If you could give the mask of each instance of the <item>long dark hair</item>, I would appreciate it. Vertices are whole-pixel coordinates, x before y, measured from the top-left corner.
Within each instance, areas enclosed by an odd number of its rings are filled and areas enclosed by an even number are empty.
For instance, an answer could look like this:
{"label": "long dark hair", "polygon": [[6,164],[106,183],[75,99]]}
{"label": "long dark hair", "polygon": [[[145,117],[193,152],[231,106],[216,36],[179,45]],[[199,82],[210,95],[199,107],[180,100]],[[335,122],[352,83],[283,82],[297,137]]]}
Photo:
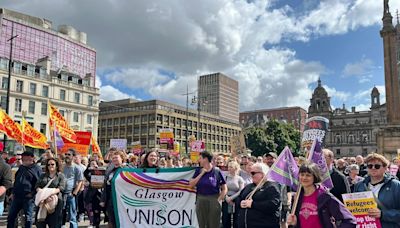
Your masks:
{"label": "long dark hair", "polygon": [[143,163],[141,167],[142,168],[158,168],[158,164],[155,164],[155,166],[150,167],[148,162],[148,158],[150,154],[154,152],[159,158],[159,155],[157,151],[155,150],[151,150],[149,151],[145,154],[145,155]]}
{"label": "long dark hair", "polygon": [[48,165],[49,161],[54,161],[56,165],[56,171],[57,173],[61,172],[62,168],[59,164],[60,164],[58,160],[54,158],[48,158],[45,163],[45,171],[48,175],[49,173]]}

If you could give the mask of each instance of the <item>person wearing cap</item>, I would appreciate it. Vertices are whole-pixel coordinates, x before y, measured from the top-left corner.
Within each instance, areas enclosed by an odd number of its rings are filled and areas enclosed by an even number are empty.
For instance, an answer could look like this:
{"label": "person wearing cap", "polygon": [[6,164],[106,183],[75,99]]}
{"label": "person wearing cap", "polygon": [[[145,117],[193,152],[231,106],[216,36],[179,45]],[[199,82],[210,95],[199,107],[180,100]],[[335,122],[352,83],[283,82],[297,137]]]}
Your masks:
{"label": "person wearing cap", "polygon": [[277,158],[277,154],[273,152],[269,152],[269,153],[264,154],[264,157],[263,162],[269,167],[271,167]]}
{"label": "person wearing cap", "polygon": [[33,223],[33,216],[35,193],[35,186],[39,178],[42,174],[42,168],[35,164],[34,159],[34,153],[30,151],[26,151],[21,154],[22,158],[22,164],[16,173],[15,178],[12,194],[12,201],[7,219],[7,228],[14,228],[18,213],[22,209],[24,210],[25,218],[25,228],[31,228]]}
{"label": "person wearing cap", "polygon": [[2,159],[8,164],[9,159],[8,156],[8,152],[6,151],[2,151],[1,154]]}

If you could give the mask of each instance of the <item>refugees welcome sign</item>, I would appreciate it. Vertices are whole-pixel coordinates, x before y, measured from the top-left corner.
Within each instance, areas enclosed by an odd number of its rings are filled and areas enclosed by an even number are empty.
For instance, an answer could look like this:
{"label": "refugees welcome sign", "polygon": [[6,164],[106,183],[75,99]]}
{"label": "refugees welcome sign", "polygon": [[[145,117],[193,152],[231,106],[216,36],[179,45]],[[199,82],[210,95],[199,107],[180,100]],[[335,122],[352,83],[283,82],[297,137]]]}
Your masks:
{"label": "refugees welcome sign", "polygon": [[198,227],[198,223],[195,208],[196,193],[194,189],[189,187],[189,181],[192,177],[194,173],[194,168],[175,168],[159,169],[158,173],[155,169],[146,169],[144,173],[142,169],[123,168],[113,178],[112,186],[114,207],[116,218],[117,226],[121,228],[130,227],[161,227],[165,228],[174,227],[183,227],[188,228],[193,227]]}

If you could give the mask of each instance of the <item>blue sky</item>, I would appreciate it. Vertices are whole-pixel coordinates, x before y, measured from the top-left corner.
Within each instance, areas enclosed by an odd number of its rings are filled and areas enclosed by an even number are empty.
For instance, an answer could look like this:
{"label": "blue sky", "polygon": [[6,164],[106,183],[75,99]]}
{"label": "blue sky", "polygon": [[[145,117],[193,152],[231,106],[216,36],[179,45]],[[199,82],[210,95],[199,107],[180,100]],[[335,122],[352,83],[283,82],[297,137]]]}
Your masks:
{"label": "blue sky", "polygon": [[[384,100],[384,86],[382,41],[379,34],[383,9],[383,0],[204,0],[200,1],[180,0],[159,1],[155,0],[99,0],[37,0],[25,1],[3,0],[3,7],[51,20],[55,26],[66,23],[88,34],[88,44],[97,50],[97,80],[103,101],[130,97],[143,100],[152,99],[160,99],[184,105],[186,100],[183,95],[188,84],[191,92],[197,90],[197,76],[215,72],[222,72],[240,82],[240,111],[287,106],[300,106],[307,109],[316,82],[320,77],[330,96],[332,108],[341,107],[344,102],[347,107],[356,106],[358,110],[368,110],[370,102],[369,98],[371,89],[376,85],[381,93],[381,101]],[[395,18],[396,9],[400,8],[400,1],[390,0],[390,10]]]}

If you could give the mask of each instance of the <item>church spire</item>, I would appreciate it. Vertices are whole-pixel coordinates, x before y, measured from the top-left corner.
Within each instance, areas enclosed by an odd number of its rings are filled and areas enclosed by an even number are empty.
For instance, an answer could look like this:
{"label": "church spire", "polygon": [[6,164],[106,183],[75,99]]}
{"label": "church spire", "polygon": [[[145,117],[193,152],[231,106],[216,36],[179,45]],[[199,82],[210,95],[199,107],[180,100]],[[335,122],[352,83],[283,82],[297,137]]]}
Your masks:
{"label": "church spire", "polygon": [[321,87],[322,86],[320,76],[318,79],[318,87]]}
{"label": "church spire", "polygon": [[384,8],[382,22],[383,20],[383,26],[382,31],[390,31],[394,29],[394,27],[392,21],[393,18],[390,12],[389,7],[389,0],[384,0]]}

